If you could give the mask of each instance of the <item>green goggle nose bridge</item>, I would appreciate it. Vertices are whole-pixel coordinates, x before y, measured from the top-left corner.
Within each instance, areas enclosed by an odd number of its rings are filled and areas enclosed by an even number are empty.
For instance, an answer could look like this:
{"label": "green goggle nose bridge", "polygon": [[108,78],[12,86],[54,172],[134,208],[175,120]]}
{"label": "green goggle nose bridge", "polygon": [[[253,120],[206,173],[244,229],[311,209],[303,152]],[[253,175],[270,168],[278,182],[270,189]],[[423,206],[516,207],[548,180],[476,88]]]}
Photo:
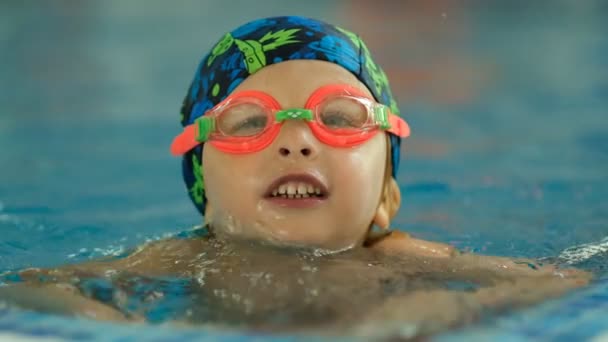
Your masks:
{"label": "green goggle nose bridge", "polygon": [[[277,111],[275,115],[275,119],[277,123],[282,122],[286,120],[294,120],[313,121],[313,114],[312,110],[306,109],[297,108],[288,109],[282,110]],[[209,139],[209,135],[215,130],[215,118],[211,117],[202,117],[196,120],[198,126],[198,134],[196,137],[196,141],[203,143]]]}
{"label": "green goggle nose bridge", "polygon": [[291,108],[293,109],[288,109],[277,111],[275,117],[276,122],[281,122],[287,120],[294,120],[313,121],[313,113],[310,109]]}

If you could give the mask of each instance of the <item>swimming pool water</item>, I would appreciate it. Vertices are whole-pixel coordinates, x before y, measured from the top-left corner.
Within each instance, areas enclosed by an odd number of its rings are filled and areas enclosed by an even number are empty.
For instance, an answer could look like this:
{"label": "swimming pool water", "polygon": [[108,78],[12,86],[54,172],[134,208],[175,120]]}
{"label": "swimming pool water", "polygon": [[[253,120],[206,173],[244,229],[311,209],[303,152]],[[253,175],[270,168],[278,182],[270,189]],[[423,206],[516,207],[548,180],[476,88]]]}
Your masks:
{"label": "swimming pool water", "polygon": [[[383,7],[370,8],[370,2],[266,1],[252,9],[247,2],[187,2],[178,7],[161,2],[116,1],[48,3],[8,2],[0,3],[0,248],[0,271],[33,266],[52,266],[115,253],[145,241],[189,228],[201,221],[185,194],[180,177],[179,161],[168,154],[169,142],[178,130],[178,108],[200,55],[228,29],[254,17],[290,13],[319,17],[361,32],[380,64],[384,65],[414,135],[404,143],[399,180],[403,194],[403,206],[393,225],[423,238],[449,242],[457,247],[489,254],[534,257],[553,257],[569,246],[601,241],[608,235],[608,59],[608,39],[602,30],[608,11],[604,2],[529,4],[525,2],[421,5],[416,2],[401,5],[379,2]],[[578,265],[594,272],[599,280],[591,287],[561,299],[444,338],[503,336],[592,337],[608,332],[608,325],[598,318],[607,313],[606,263],[608,256],[604,251]],[[112,328],[117,335],[110,335],[103,323],[85,322],[75,331],[69,319],[0,309],[0,330],[64,337],[66,332],[105,340],[123,335],[156,338],[163,334],[190,337],[201,332],[176,332],[168,328]],[[563,330],[556,332],[547,324],[552,318]]]}

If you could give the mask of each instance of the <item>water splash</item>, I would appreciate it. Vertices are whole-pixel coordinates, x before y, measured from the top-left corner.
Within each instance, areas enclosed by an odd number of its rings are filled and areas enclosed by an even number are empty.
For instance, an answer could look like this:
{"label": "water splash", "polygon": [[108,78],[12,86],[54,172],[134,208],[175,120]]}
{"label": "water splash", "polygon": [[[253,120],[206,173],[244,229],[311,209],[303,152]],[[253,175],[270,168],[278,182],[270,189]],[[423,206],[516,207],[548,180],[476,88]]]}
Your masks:
{"label": "water splash", "polygon": [[556,259],[568,265],[573,265],[581,263],[603,253],[608,253],[608,237],[607,237],[598,242],[592,243],[588,243],[570,247],[562,251]]}

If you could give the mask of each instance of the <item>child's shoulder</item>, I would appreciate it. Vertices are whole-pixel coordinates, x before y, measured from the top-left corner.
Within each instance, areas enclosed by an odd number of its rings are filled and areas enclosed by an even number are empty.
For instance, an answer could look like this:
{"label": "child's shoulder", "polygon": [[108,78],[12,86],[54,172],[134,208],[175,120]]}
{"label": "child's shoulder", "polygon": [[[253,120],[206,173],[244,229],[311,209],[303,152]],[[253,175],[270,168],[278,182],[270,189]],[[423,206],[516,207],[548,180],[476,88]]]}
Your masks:
{"label": "child's shoulder", "polygon": [[59,269],[63,272],[81,272],[100,276],[107,273],[124,272],[146,276],[167,276],[179,273],[185,270],[180,266],[191,264],[189,261],[196,258],[207,249],[209,234],[205,227],[196,227],[193,229],[185,231],[157,240],[147,242],[139,246],[117,258],[103,260],[99,260],[67,266]]}
{"label": "child's shoulder", "polygon": [[426,257],[440,257],[445,258],[453,256],[458,252],[454,247],[447,244],[417,239],[404,232],[398,230],[394,230],[375,238],[373,238],[367,242],[370,248],[382,251],[388,254],[393,254],[410,255]]}
{"label": "child's shoulder", "polygon": [[163,239],[150,242],[138,247],[131,253],[117,263],[121,269],[138,273],[152,274],[165,273],[168,271],[175,271],[177,266],[180,262],[195,258],[206,250],[210,236],[208,230],[204,227],[198,227],[191,230],[181,232]]}

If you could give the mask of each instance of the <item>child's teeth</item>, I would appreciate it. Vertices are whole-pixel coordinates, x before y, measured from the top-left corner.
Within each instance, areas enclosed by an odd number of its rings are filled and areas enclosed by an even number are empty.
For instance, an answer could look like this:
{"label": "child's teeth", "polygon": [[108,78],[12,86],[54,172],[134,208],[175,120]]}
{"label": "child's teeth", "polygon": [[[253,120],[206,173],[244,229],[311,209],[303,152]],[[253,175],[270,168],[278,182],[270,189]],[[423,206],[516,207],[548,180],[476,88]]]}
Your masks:
{"label": "child's teeth", "polygon": [[321,195],[321,189],[310,184],[302,182],[288,182],[281,185],[271,193],[275,197],[279,196],[285,198],[306,198]]}
{"label": "child's teeth", "polygon": [[287,194],[294,195],[296,192],[296,188],[295,184],[291,183],[288,183],[287,186]]}
{"label": "child's teeth", "polygon": [[307,185],[303,183],[299,183],[297,189],[298,194],[306,194],[307,192]]}

